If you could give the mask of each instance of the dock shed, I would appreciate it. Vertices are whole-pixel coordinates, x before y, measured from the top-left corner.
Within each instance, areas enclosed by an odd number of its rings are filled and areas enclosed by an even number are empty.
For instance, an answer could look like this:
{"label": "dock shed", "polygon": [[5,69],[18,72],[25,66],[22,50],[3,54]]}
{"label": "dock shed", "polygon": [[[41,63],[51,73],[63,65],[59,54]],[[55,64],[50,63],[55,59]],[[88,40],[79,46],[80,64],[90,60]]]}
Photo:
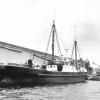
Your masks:
{"label": "dock shed", "polygon": [[39,51],[34,50],[19,46],[8,43],[2,42],[0,40],[0,65],[17,65],[15,66],[19,65],[19,66],[27,64],[27,61],[30,59],[32,59],[33,64],[36,65],[42,65],[45,61],[47,64],[47,60],[45,59],[40,59],[43,58],[51,59],[51,55],[49,54],[44,53]]}

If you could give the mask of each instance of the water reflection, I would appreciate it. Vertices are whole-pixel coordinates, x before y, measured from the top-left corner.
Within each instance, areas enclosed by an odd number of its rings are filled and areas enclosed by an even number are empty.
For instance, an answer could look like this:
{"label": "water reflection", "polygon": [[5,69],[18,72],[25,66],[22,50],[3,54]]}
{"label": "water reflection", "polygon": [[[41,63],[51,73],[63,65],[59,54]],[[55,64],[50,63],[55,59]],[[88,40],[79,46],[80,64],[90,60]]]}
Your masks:
{"label": "water reflection", "polygon": [[85,83],[70,84],[66,85],[48,85],[42,86],[28,87],[20,88],[22,87],[14,88],[0,88],[0,100],[2,99],[3,100],[17,100],[15,99],[22,100],[99,100],[100,98],[100,81],[88,81]]}

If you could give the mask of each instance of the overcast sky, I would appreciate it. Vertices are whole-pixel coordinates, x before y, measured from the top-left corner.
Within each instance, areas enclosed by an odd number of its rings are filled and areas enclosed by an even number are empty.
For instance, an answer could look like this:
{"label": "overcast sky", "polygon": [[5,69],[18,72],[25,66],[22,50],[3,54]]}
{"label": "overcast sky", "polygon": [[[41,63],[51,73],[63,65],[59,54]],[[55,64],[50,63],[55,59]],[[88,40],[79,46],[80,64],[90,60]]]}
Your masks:
{"label": "overcast sky", "polygon": [[66,48],[71,49],[72,49],[74,39],[74,35],[75,31],[74,28],[75,24],[77,26],[76,30],[77,34],[77,38],[79,46],[80,54],[84,59],[88,58],[89,60],[94,61],[99,64],[100,64],[100,15],[100,0],[0,0],[0,41],[6,42],[33,49],[45,52],[51,28],[52,22],[54,18],[54,12],[55,10],[55,15],[56,27],[62,41]]}

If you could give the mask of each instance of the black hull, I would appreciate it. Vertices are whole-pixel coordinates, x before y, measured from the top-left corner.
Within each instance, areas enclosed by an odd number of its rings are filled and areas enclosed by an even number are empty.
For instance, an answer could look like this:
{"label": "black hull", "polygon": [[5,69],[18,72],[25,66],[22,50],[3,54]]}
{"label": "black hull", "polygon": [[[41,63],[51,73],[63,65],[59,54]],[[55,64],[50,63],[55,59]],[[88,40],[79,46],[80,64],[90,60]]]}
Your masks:
{"label": "black hull", "polygon": [[[44,76],[38,75],[36,79],[34,78],[36,80],[33,80],[33,83],[46,84],[61,84],[74,83],[85,82],[85,77],[83,75],[77,76],[73,75],[69,76],[70,75],[62,76]],[[37,78],[38,78],[38,79],[37,80]]]}
{"label": "black hull", "polygon": [[4,78],[5,78],[3,74],[4,70],[5,70],[4,66],[0,66],[0,81]]}
{"label": "black hull", "polygon": [[88,77],[88,80],[100,81],[100,75],[94,75],[96,76],[90,75],[92,76]]}
{"label": "black hull", "polygon": [[1,73],[3,77],[3,79],[2,79],[0,84],[11,84],[11,85],[15,84],[13,85],[18,84],[24,84],[22,85],[27,84],[63,84],[72,83],[76,83],[85,82],[86,77],[86,73],[84,72],[81,73],[77,72],[52,72],[44,70],[35,69],[29,68],[18,67],[12,66],[5,66],[5,67],[4,71],[3,69]]}

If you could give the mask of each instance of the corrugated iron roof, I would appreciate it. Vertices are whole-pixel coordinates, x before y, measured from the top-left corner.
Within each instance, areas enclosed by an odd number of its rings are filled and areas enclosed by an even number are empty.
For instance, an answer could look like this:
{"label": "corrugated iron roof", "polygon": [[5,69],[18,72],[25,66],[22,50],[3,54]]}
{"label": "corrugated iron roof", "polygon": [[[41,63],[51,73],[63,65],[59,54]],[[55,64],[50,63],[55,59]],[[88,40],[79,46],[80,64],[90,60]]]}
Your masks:
{"label": "corrugated iron roof", "polygon": [[[28,52],[33,53],[33,57],[35,55],[41,58],[45,58],[49,60],[53,59],[52,58],[52,55],[47,53],[42,52],[35,50],[24,47],[23,47],[16,45],[4,42],[0,41],[0,47],[3,48],[10,49],[14,51],[19,51],[19,52],[23,51],[27,51]],[[58,58],[58,56],[54,56],[57,58]]]}

